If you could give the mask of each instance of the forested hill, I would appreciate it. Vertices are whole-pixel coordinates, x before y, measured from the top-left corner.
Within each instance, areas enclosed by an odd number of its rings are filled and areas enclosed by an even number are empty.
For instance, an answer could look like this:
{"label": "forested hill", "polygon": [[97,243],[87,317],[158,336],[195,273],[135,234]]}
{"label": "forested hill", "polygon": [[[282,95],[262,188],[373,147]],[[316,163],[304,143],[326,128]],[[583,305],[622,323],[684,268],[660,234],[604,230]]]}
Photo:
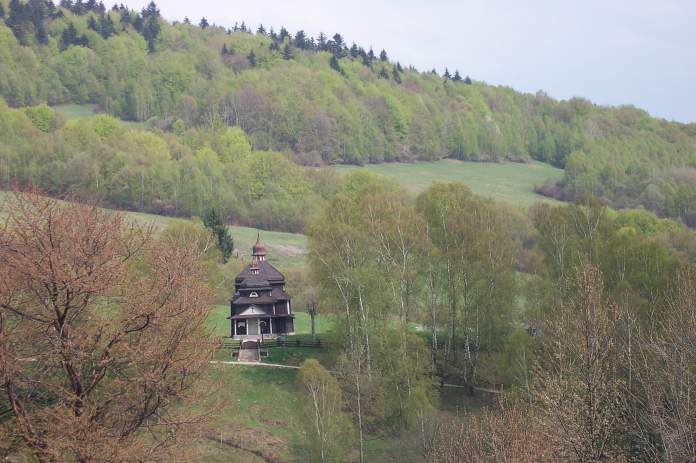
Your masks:
{"label": "forested hill", "polygon": [[[189,146],[204,133],[214,138],[233,125],[242,128],[253,150],[286,152],[297,163],[308,165],[430,159],[447,157],[488,161],[537,159],[566,169],[563,181],[543,191],[568,200],[584,192],[605,197],[617,206],[645,206],[664,215],[681,218],[693,226],[696,221],[696,126],[659,120],[634,107],[606,108],[579,98],[559,102],[543,94],[522,94],[508,88],[490,86],[452,69],[443,76],[431,71],[422,71],[389,59],[388,51],[376,51],[347,42],[340,34],[313,38],[302,32],[240,24],[231,30],[209,24],[205,19],[170,23],[162,19],[155,3],[138,13],[119,5],[109,9],[101,3],[64,0],[57,6],[44,0],[0,0],[0,94],[11,108],[42,104],[93,103],[106,113],[125,120],[140,121],[163,137],[169,134]],[[23,166],[7,167],[19,173]]]}

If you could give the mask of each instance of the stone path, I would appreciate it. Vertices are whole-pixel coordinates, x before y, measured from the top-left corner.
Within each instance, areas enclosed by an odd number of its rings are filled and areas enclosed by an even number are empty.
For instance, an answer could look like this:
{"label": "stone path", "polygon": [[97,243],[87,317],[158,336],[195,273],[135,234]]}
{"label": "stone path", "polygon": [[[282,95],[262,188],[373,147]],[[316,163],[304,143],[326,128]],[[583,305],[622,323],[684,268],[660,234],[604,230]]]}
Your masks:
{"label": "stone path", "polygon": [[250,363],[256,363],[260,362],[260,352],[257,343],[256,347],[240,349],[238,359],[239,362]]}

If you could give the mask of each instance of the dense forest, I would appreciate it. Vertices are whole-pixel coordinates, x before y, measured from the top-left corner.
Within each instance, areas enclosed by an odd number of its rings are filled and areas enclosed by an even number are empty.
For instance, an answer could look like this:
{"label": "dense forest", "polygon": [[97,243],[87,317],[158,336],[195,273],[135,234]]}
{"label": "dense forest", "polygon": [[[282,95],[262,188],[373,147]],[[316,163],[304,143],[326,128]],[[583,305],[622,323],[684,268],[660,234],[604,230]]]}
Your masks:
{"label": "dense forest", "polygon": [[[289,164],[310,165],[439,159],[444,157],[494,162],[540,160],[565,169],[565,177],[556,185],[539,185],[539,192],[570,201],[587,193],[607,199],[615,207],[643,206],[665,216],[678,217],[690,225],[696,224],[696,126],[657,119],[634,107],[603,108],[579,97],[560,102],[542,93],[524,95],[509,88],[492,86],[456,72],[423,71],[389,59],[388,53],[350,43],[341,35],[310,37],[304,32],[237,24],[229,30],[202,20],[164,21],[154,2],[138,13],[122,6],[106,7],[101,3],[64,0],[58,6],[44,0],[0,2],[0,95],[10,108],[21,108],[47,144],[39,150],[22,142],[31,130],[16,112],[11,123],[2,105],[2,184],[25,183],[30,178],[52,194],[74,189],[119,206],[175,214],[200,214],[197,202],[228,203],[233,196],[246,204],[238,206],[241,222],[272,226],[268,218],[276,213],[249,205],[260,198],[259,190],[238,183],[245,182],[218,164],[236,164],[220,145],[222,138],[237,137],[247,151],[285,153],[253,157],[255,164],[275,155],[300,179],[314,176]],[[84,129],[64,127],[59,118],[44,118],[45,106],[65,103],[96,104],[104,113],[126,121],[143,122],[138,128],[120,129],[113,138],[82,139],[79,150],[65,140],[68,133]],[[118,184],[135,180],[116,178],[112,152],[128,152],[124,145],[139,146],[138,137],[147,138],[158,155],[141,153],[142,162],[116,155],[132,176],[141,171],[140,191],[128,190],[129,198],[117,196]],[[169,199],[180,195],[174,178],[192,170],[206,186],[208,194],[182,192],[182,202]],[[170,177],[166,199],[145,193],[153,172]],[[270,194],[293,198],[284,204],[296,204],[305,183],[281,185]],[[72,178],[77,164],[101,173],[88,182]],[[300,229],[305,218],[295,217],[284,229]],[[42,168],[51,173],[51,181],[45,179]]]}

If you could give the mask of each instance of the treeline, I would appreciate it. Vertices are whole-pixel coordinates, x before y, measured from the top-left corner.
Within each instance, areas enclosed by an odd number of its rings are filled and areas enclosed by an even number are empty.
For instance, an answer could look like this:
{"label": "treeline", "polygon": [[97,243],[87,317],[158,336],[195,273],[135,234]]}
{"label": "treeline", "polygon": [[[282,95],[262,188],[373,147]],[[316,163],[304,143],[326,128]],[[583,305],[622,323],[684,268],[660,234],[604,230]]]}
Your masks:
{"label": "treeline", "polygon": [[[695,442],[688,428],[696,424],[696,415],[690,404],[696,397],[690,385],[696,373],[696,350],[693,346],[696,248],[693,235],[677,222],[659,219],[647,211],[614,212],[592,197],[567,206],[539,206],[526,214],[500,208],[472,194],[462,184],[436,184],[414,199],[395,186],[365,173],[349,174],[310,229],[310,265],[324,306],[340,320],[341,354],[334,371],[357,431],[354,447],[363,453],[362,433],[378,431],[406,435],[408,448],[419,447],[426,461],[692,461]],[[463,424],[437,412],[438,397],[433,386],[440,381],[473,387],[497,388],[506,385],[500,407],[470,418],[476,425]],[[427,328],[417,336],[409,327],[416,323]]]}
{"label": "treeline", "polygon": [[606,198],[619,208],[642,205],[665,216],[678,217],[691,225],[696,223],[694,175],[696,127],[656,119],[633,107],[602,108],[580,98],[559,102],[543,94],[520,94],[508,88],[490,86],[448,70],[443,75],[390,61],[386,52],[351,44],[340,34],[312,38],[302,31],[292,33],[281,27],[278,32],[259,26],[254,32],[246,23],[227,30],[202,20],[198,24],[165,22],[153,2],[139,13],[118,5],[108,10],[101,3],[64,1],[56,8],[50,2],[13,0],[4,10],[5,21],[0,21],[0,93],[11,106],[67,103],[95,103],[105,112],[126,120],[145,121],[167,132],[179,127],[218,130],[233,126],[242,127],[254,149],[287,152],[300,164],[354,163],[451,158],[488,161],[537,159],[567,169],[563,182],[539,190],[556,198],[571,199],[589,193]]}
{"label": "treeline", "polygon": [[317,171],[299,166],[282,153],[252,150],[243,131],[236,126],[214,132],[201,128],[191,128],[178,134],[156,130],[148,131],[128,126],[110,116],[100,115],[86,121],[63,121],[60,115],[46,105],[21,110],[9,108],[0,99],[0,185],[5,188],[21,185],[34,185],[56,198],[69,193],[77,199],[99,202],[105,206],[177,216],[205,216],[212,208],[220,214],[219,220],[270,229],[303,231],[306,216],[321,205],[333,188],[332,171]]}

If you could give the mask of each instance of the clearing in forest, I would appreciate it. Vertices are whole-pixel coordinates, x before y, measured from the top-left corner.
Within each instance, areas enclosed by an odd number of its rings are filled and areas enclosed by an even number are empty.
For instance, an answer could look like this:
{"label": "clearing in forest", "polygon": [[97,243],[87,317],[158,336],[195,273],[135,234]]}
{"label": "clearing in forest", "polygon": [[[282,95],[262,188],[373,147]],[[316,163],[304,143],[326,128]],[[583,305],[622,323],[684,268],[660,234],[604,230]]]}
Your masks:
{"label": "clearing in forest", "polygon": [[518,205],[529,206],[539,201],[554,202],[556,201],[533,192],[535,187],[560,180],[563,175],[563,170],[537,161],[526,163],[490,163],[463,161],[446,159],[431,162],[370,164],[363,167],[349,166],[339,166],[333,167],[340,172],[346,172],[362,168],[395,180],[409,190],[415,192],[423,191],[433,182],[463,182],[476,194]]}

